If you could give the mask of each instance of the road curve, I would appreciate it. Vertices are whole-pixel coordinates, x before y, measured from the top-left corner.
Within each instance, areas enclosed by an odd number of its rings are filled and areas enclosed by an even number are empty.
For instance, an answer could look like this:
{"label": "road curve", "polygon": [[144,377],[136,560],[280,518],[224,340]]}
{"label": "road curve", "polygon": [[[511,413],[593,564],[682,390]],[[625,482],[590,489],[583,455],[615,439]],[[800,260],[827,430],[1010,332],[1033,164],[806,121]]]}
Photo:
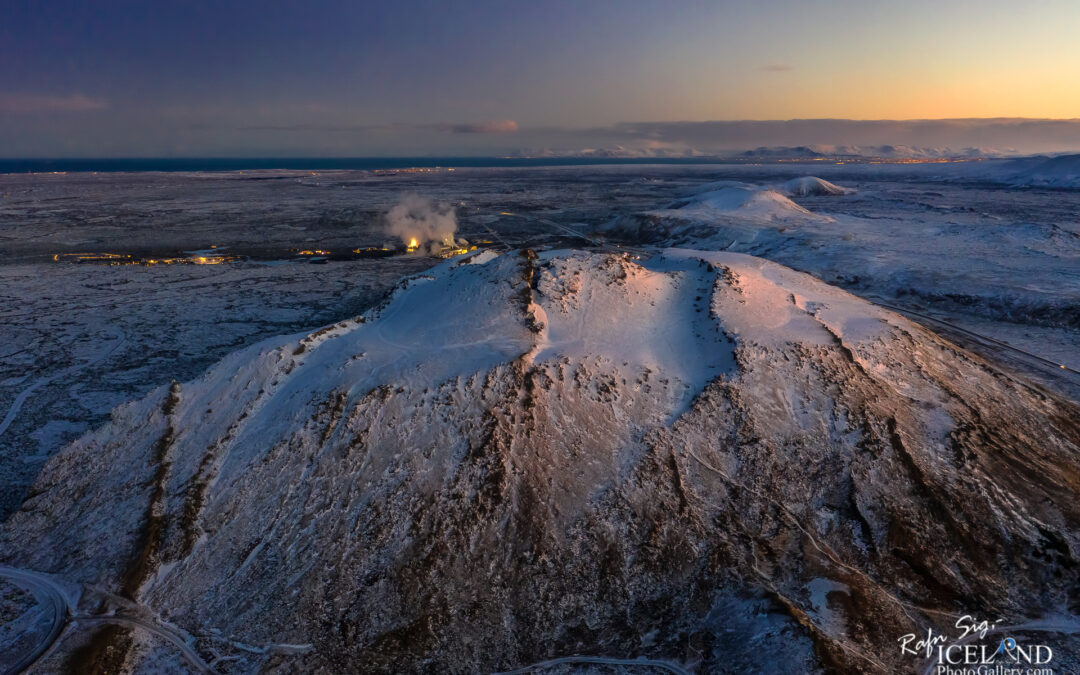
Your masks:
{"label": "road curve", "polygon": [[144,618],[120,614],[96,616],[79,615],[69,601],[64,588],[53,578],[47,575],[0,564],[0,578],[5,579],[31,593],[39,603],[52,609],[49,631],[37,644],[14,663],[4,667],[3,675],[18,675],[36,663],[58,639],[68,622],[83,625],[110,624],[141,628],[166,640],[178,648],[188,662],[200,673],[211,674],[215,672],[181,635]]}
{"label": "road curve", "polygon": [[53,579],[45,575],[0,564],[0,577],[31,593],[41,605],[51,608],[52,612],[49,631],[31,650],[21,656],[15,663],[5,666],[4,675],[17,675],[33,665],[50,647],[60,637],[72,609],[62,587]]}

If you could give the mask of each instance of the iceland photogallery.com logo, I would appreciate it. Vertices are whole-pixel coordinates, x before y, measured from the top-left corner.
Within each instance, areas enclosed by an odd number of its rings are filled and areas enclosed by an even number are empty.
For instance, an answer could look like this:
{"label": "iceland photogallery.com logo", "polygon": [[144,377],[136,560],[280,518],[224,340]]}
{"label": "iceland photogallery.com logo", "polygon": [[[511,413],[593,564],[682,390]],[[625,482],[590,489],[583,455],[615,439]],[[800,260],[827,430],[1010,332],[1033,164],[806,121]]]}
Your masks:
{"label": "iceland photogallery.com logo", "polygon": [[1008,627],[998,628],[999,621],[978,620],[966,614],[955,623],[960,634],[953,637],[930,628],[922,636],[910,632],[899,639],[901,653],[926,660],[924,675],[1053,675],[1052,661],[1054,652],[1049,645],[1024,642],[1005,634]]}

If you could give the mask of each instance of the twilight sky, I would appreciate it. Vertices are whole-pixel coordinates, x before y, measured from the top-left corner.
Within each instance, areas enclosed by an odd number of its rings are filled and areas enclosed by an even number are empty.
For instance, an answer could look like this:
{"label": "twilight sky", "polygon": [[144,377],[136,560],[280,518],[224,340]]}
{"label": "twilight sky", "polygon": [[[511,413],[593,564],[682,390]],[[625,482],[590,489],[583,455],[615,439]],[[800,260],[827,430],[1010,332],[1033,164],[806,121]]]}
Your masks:
{"label": "twilight sky", "polygon": [[[963,121],[946,124],[847,124],[838,121],[960,118],[1080,118],[1080,2],[1073,0],[1008,1],[922,0],[883,2],[836,0],[712,1],[562,0],[425,2],[352,0],[171,2],[113,0],[98,3],[0,0],[0,157],[57,156],[177,156],[503,154],[623,148],[630,152],[706,152],[763,145],[884,144],[979,146],[1030,152],[1080,148],[1080,122]],[[685,124],[722,121],[811,119],[787,125]]]}

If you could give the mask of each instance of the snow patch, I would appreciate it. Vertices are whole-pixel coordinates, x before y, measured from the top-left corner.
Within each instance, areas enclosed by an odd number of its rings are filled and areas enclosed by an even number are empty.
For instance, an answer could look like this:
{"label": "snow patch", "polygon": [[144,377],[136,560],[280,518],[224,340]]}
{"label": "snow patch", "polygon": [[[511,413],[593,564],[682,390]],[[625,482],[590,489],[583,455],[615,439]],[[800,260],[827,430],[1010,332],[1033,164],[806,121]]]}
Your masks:
{"label": "snow patch", "polygon": [[469,256],[461,262],[461,264],[474,265],[483,265],[493,260],[499,256],[499,253],[491,249],[485,249],[475,254]]}

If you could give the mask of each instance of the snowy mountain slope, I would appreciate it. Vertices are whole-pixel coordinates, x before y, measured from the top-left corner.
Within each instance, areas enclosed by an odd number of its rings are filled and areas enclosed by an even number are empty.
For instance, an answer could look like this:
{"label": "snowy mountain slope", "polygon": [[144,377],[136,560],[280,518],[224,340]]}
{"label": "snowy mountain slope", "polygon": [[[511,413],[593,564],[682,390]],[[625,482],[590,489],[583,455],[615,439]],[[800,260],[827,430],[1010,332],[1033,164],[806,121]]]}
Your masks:
{"label": "snowy mountain slope", "polygon": [[[0,529],[0,562],[57,576],[133,599],[195,636],[223,635],[246,644],[312,645],[295,653],[245,651],[227,668],[245,670],[491,671],[574,654],[662,659],[707,672],[750,665],[764,670],[890,672],[914,665],[895,649],[900,634],[953,623],[949,615],[982,611],[1016,619],[1077,610],[1080,470],[1077,407],[1032,389],[898,316],[781,265],[736,253],[669,250],[648,260],[576,252],[510,253],[474,265],[451,260],[407,282],[377,310],[306,335],[271,340],[234,354],[193,383],[177,384],[117,409],[110,424],[81,438],[47,464],[24,508]],[[84,631],[59,649],[111,644],[127,671],[160,669],[173,655],[137,631],[128,640]]]}

